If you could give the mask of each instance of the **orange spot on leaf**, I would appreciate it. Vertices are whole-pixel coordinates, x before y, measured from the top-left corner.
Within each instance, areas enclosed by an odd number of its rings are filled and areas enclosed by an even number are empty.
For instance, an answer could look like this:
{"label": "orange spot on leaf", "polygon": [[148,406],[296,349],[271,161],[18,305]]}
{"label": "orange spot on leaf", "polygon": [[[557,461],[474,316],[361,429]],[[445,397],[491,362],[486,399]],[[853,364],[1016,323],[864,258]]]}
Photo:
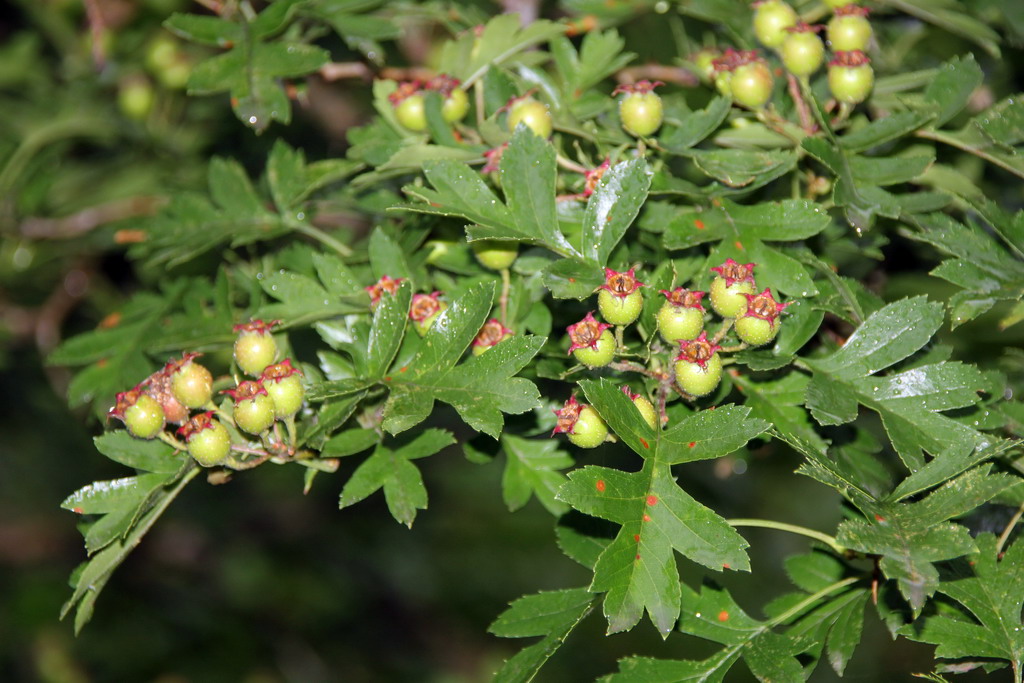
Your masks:
{"label": "orange spot on leaf", "polygon": [[73,510],[73,512],[79,514],[83,514],[84,512],[82,508],[80,507],[74,507]]}
{"label": "orange spot on leaf", "polygon": [[102,319],[98,326],[101,329],[109,329],[117,326],[122,320],[122,312],[112,312]]}
{"label": "orange spot on leaf", "polygon": [[604,480],[598,480],[596,483],[596,489],[600,492],[604,492],[606,489],[606,484]]}
{"label": "orange spot on leaf", "polygon": [[391,381],[391,376],[386,376],[382,379],[387,382],[387,381]]}
{"label": "orange spot on leaf", "polygon": [[730,569],[731,568],[729,564],[728,563],[724,563],[723,565],[723,569],[726,570]]}
{"label": "orange spot on leaf", "polygon": [[402,366],[399,371],[402,373],[406,372],[408,368],[408,366]]}
{"label": "orange spot on leaf", "polygon": [[688,445],[689,448],[694,448],[696,444],[696,442],[692,442],[691,440]]}
{"label": "orange spot on leaf", "polygon": [[635,559],[639,561],[641,558],[640,554],[637,554],[635,557]]}
{"label": "orange spot on leaf", "polygon": [[718,620],[722,622],[726,621],[728,620],[730,615],[729,614],[726,610],[722,610],[718,615]]}
{"label": "orange spot on leaf", "polygon": [[569,277],[568,280],[571,283],[575,283],[576,281],[576,279],[572,277]]}
{"label": "orange spot on leaf", "polygon": [[878,514],[875,514],[875,518],[877,522],[881,523],[885,523],[885,521],[886,521],[884,517]]}
{"label": "orange spot on leaf", "polygon": [[635,534],[634,537],[634,541],[639,542],[640,538],[640,536],[639,534]]}
{"label": "orange spot on leaf", "polygon": [[743,251],[744,249],[744,245],[743,247],[742,243],[738,240],[734,242],[734,246],[739,250]]}
{"label": "orange spot on leaf", "polygon": [[641,437],[639,439],[642,445],[645,449],[649,449],[649,445],[647,441]]}
{"label": "orange spot on leaf", "polygon": [[654,495],[649,495],[646,500],[647,505],[651,506],[655,505],[658,501],[657,497]]}
{"label": "orange spot on leaf", "polygon": [[697,218],[694,222],[694,226],[699,230],[703,230],[705,229],[705,225],[703,221]]}
{"label": "orange spot on leaf", "polygon": [[642,518],[644,522],[648,522],[651,521],[651,517],[647,514],[644,514]]}

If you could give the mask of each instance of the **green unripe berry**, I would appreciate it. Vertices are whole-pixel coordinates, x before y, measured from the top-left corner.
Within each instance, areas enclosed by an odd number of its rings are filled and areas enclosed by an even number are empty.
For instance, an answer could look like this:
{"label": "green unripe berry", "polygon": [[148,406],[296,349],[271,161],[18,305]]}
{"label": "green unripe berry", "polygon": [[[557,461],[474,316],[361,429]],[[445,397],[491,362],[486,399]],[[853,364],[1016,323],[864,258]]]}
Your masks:
{"label": "green unripe berry", "polygon": [[123,421],[130,434],[135,437],[145,439],[154,438],[164,428],[166,420],[166,414],[158,400],[144,392],[142,384],[128,391],[117,393],[115,406],[110,409],[107,417],[114,417]]}
{"label": "green unripe berry", "polygon": [[223,424],[213,418],[213,412],[205,412],[195,416],[179,429],[178,433],[186,439],[188,452],[202,467],[212,467],[223,463],[230,453],[231,443],[229,434]]}
{"label": "green unripe berry", "polygon": [[775,338],[781,326],[781,319],[768,320],[751,316],[742,316],[736,319],[734,326],[735,331],[740,340],[751,346],[760,346],[768,343]]}
{"label": "green unripe berry", "polygon": [[229,393],[234,401],[232,417],[239,428],[251,434],[257,435],[267,430],[275,422],[275,410],[274,403],[267,391],[259,381],[243,381],[235,390],[228,390],[223,393]]}
{"label": "green unripe berry", "polygon": [[717,388],[720,383],[722,374],[722,366],[720,357],[716,354],[703,365],[684,360],[677,361],[674,366],[678,385],[688,394],[698,397],[708,395]]}
{"label": "green unripe berry", "polygon": [[598,446],[606,440],[608,435],[608,427],[598,413],[587,405],[578,403],[572,396],[561,409],[555,411],[557,422],[553,433],[565,433],[571,442],[582,448],[593,448]]}
{"label": "green unripe berry", "polygon": [[765,47],[774,48],[779,47],[787,37],[786,29],[796,24],[800,19],[791,6],[781,0],[765,0],[757,4],[753,20],[754,31],[757,38]]}
{"label": "green unripe berry", "polygon": [[722,375],[722,366],[721,359],[718,353],[720,347],[708,341],[705,332],[693,341],[685,341],[680,343],[680,353],[676,358],[674,369],[677,383],[685,392],[694,396],[704,396],[710,393],[719,385]]}
{"label": "green unripe berry", "polygon": [[661,98],[652,90],[662,83],[646,81],[620,86],[612,94],[626,93],[619,103],[619,111],[620,119],[624,128],[633,135],[639,137],[648,137],[659,129],[663,121],[663,106]]}
{"label": "green unripe berry", "polygon": [[642,295],[639,291],[635,291],[623,297],[612,294],[605,290],[601,290],[598,295],[598,301],[599,309],[603,318],[614,325],[627,325],[635,321],[641,312],[643,300]]}
{"label": "green unripe berry", "polygon": [[424,98],[422,94],[417,93],[404,98],[396,107],[395,115],[399,123],[408,130],[415,132],[424,132],[427,128],[427,122]]}
{"label": "green unripe berry", "polygon": [[125,411],[124,421],[129,433],[138,438],[147,439],[153,438],[163,429],[165,422],[165,417],[163,409],[157,401],[146,394],[141,394],[135,404]]}
{"label": "green unripe berry", "polygon": [[235,326],[234,330],[238,335],[234,343],[234,359],[239,368],[245,373],[252,376],[259,376],[267,366],[273,363],[276,359],[278,351],[276,343],[270,331],[278,321],[272,321],[266,324],[261,320],[255,320],[248,323]]}
{"label": "green unripe berry", "polygon": [[709,290],[712,308],[721,316],[727,318],[734,318],[740,315],[746,310],[747,304],[746,294],[754,294],[756,290],[753,275],[754,264],[740,264],[729,258],[721,266],[710,269],[719,275],[711,283]]}
{"label": "green unripe berry", "polygon": [[286,359],[280,363],[269,366],[264,370],[260,380],[273,402],[274,408],[274,414],[277,419],[284,419],[295,415],[301,407],[304,399],[304,389],[300,377],[301,373],[297,368],[293,368],[290,359]]}
{"label": "green unripe berry", "polygon": [[194,409],[204,406],[210,401],[212,394],[213,377],[209,370],[192,360],[201,354],[194,353],[186,353],[181,361],[171,361],[176,366],[171,369],[171,387],[174,397],[184,406]]}
{"label": "green unripe berry", "polygon": [[635,269],[631,268],[628,272],[619,272],[605,268],[606,280],[598,292],[598,304],[602,317],[609,323],[615,325],[627,325],[636,320],[642,310],[643,298],[639,290],[642,285],[635,277]]}
{"label": "green unripe berry", "polygon": [[704,307],[699,303],[705,292],[685,290],[681,287],[672,291],[660,290],[666,297],[666,301],[655,315],[659,331],[663,339],[670,344],[675,344],[681,340],[693,340],[702,332],[704,325]]}
{"label": "green unripe berry", "polygon": [[760,346],[768,343],[776,337],[781,326],[780,313],[789,304],[776,302],[768,288],[759,294],[753,295],[747,295],[748,303],[745,313],[735,320],[734,329],[741,341],[752,346]]}
{"label": "green unripe berry", "polygon": [[821,39],[805,24],[801,23],[793,27],[780,49],[780,53],[783,63],[790,72],[799,77],[805,77],[809,76],[819,69],[824,61],[825,49]]}
{"label": "green unripe berry", "polygon": [[874,73],[868,59],[861,51],[839,52],[829,66],[828,73],[828,81],[832,94],[839,102],[851,105],[863,102],[871,92],[874,81]]}
{"label": "green unripe berry", "polygon": [[853,5],[838,8],[834,16],[827,24],[827,37],[833,52],[863,50],[868,49],[872,36],[872,28],[870,22],[867,18],[867,10]]}
{"label": "green unripe berry", "polygon": [[511,266],[517,258],[518,252],[518,243],[513,241],[485,239],[471,242],[470,244],[476,258],[484,267],[494,270],[502,270]]}
{"label": "green unripe berry", "polygon": [[119,108],[124,115],[131,119],[140,121],[146,119],[152,109],[155,99],[153,87],[145,76],[138,75],[133,77],[126,77],[119,82],[117,100]]}
{"label": "green unripe berry", "polygon": [[454,123],[460,121],[465,117],[469,110],[469,99],[466,91],[460,88],[454,88],[443,102],[442,107],[442,117],[446,123]]}
{"label": "green unripe berry", "polygon": [[525,97],[514,101],[509,108],[507,123],[509,131],[514,133],[520,122],[540,137],[546,139],[553,133],[553,123],[548,106],[530,97]]}
{"label": "green unripe berry", "polygon": [[448,307],[447,303],[439,300],[440,292],[436,291],[430,294],[414,294],[409,313],[409,317],[413,322],[414,329],[421,336],[425,336],[438,318]]}
{"label": "green unripe berry", "polygon": [[733,70],[730,82],[730,91],[733,99],[737,104],[753,110],[761,109],[770,100],[774,85],[774,80],[766,63],[759,60],[739,65]]}
{"label": "green unripe berry", "polygon": [[589,406],[583,406],[573,429],[567,436],[572,443],[581,448],[592,448],[596,447],[605,441],[608,435],[608,429],[606,424],[596,411]]}
{"label": "green unripe berry", "polygon": [[507,328],[497,318],[491,318],[482,327],[472,344],[471,351],[474,356],[481,355],[498,344],[513,336],[513,331]]}
{"label": "green unripe berry", "polygon": [[649,425],[652,430],[656,430],[658,421],[657,414],[653,405],[647,398],[639,394],[635,394],[630,390],[628,386],[623,386],[622,390],[625,395],[629,397],[645,422]]}
{"label": "green unripe berry", "polygon": [[597,367],[602,367],[610,363],[614,357],[615,345],[614,337],[610,331],[604,330],[600,334],[596,342],[591,346],[574,349],[572,353],[576,360],[585,365],[592,368]]}

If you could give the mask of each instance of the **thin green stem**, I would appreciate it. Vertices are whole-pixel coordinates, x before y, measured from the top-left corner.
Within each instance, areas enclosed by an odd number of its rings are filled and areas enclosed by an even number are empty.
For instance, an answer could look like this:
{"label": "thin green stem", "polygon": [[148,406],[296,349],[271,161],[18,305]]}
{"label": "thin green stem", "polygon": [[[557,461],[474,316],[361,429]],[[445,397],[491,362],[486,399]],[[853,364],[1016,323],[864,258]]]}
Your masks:
{"label": "thin green stem", "polygon": [[853,576],[836,582],[812,594],[789,609],[768,621],[768,626],[773,627],[784,623],[794,616],[798,615],[822,598],[843,588],[862,580],[864,577]]}
{"label": "thin green stem", "polygon": [[615,328],[616,351],[621,353],[627,350],[624,343],[624,326],[618,324]]}
{"label": "thin green stem", "polygon": [[187,446],[181,442],[172,435],[166,432],[161,431],[158,435],[158,438],[169,445],[176,450],[181,451],[187,451]]}
{"label": "thin green stem", "polygon": [[507,314],[510,286],[511,286],[510,271],[508,268],[501,269],[502,285],[502,289],[499,301],[501,320],[502,325],[507,325]]}
{"label": "thin green stem", "polygon": [[753,527],[766,528],[789,532],[817,540],[827,545],[835,552],[841,555],[845,553],[847,549],[838,543],[835,538],[822,532],[796,525],[770,520],[748,518],[728,519],[729,524],[735,527]]}
{"label": "thin green stem", "polygon": [[351,256],[352,252],[350,248],[328,234],[306,223],[298,221],[290,221],[289,226],[295,231],[317,240],[326,246],[334,250],[343,257]]}
{"label": "thin green stem", "polygon": [[979,157],[1018,176],[1024,178],[1024,172],[1003,160],[990,154],[979,147],[966,143],[943,131],[935,130],[920,130],[915,133],[915,136],[943,143]]}
{"label": "thin green stem", "polygon": [[996,554],[999,555],[1002,551],[1011,533],[1024,514],[1024,504],[1022,504],[1006,526],[998,539],[996,547]]}

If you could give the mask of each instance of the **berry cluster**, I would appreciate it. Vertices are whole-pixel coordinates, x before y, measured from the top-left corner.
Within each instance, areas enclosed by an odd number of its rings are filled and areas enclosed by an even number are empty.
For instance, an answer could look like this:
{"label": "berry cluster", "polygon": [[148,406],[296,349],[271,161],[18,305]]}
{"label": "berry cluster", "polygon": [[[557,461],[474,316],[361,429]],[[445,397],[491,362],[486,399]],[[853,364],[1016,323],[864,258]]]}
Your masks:
{"label": "berry cluster", "polygon": [[395,115],[400,124],[407,129],[414,132],[424,132],[427,128],[425,94],[432,91],[438,92],[442,98],[441,115],[446,123],[452,124],[462,120],[469,111],[469,99],[465,90],[461,88],[459,80],[445,75],[439,75],[427,81],[414,80],[401,83],[389,97],[390,102],[395,108]]}
{"label": "berry cluster", "polygon": [[[221,390],[232,399],[218,407],[213,400],[215,382],[211,372],[195,360],[203,354],[187,352],[179,359],[173,359],[134,388],[118,394],[109,416],[122,420],[131,435],[141,439],[160,438],[179,450],[186,451],[202,466],[247,466],[233,458],[232,451],[263,457],[288,457],[294,455],[294,417],[303,404],[305,390],[300,379],[301,371],[292,366],[290,359],[275,363],[279,350],[270,331],[275,323],[256,320],[235,327],[234,360],[240,371],[256,379],[239,381],[234,388]],[[273,428],[277,420],[285,422],[289,433],[288,443],[284,443]],[[260,446],[253,447],[238,430],[260,438]],[[179,425],[175,431],[184,444],[165,430],[168,424]]]}
{"label": "berry cluster", "polygon": [[[741,264],[730,258],[712,270],[715,274],[708,292],[684,289],[659,290],[666,300],[655,315],[659,337],[677,350],[670,365],[660,356],[661,344],[649,343],[648,366],[629,361],[612,363],[617,356],[624,358],[639,356],[623,343],[622,329],[636,321],[643,307],[642,283],[636,279],[634,267],[623,273],[606,268],[606,282],[597,289],[599,312],[606,322],[601,322],[590,311],[580,321],[567,327],[570,354],[587,369],[609,367],[616,370],[636,372],[657,381],[659,412],[648,398],[623,387],[644,420],[653,430],[668,420],[664,408],[670,390],[688,401],[709,395],[720,385],[723,371],[723,360],[720,352],[740,350],[769,343],[777,336],[781,327],[780,313],[790,304],[777,302],[768,288],[758,293],[753,274],[755,263]],[[597,447],[609,437],[607,426],[594,410],[572,397],[556,412],[557,422],[553,433],[565,433],[573,444],[586,448]],[[701,300],[708,294],[712,310],[725,320],[710,340],[705,325],[706,312]],[[730,333],[738,343],[729,349],[719,345]]]}
{"label": "berry cluster", "polygon": [[[826,4],[835,12],[826,27],[806,24],[785,0],[758,0],[752,4],[753,12],[752,22],[755,35],[763,46],[776,52],[788,72],[804,82],[825,64],[826,44],[818,35],[823,29],[834,58],[828,62],[828,84],[835,100],[846,107],[865,101],[873,86],[874,74],[866,54],[873,36],[867,9],[847,0],[829,0]],[[699,75],[739,105],[756,111],[766,106],[774,89],[774,78],[767,62],[755,51],[719,50],[715,48],[704,48],[693,55],[690,60]]]}

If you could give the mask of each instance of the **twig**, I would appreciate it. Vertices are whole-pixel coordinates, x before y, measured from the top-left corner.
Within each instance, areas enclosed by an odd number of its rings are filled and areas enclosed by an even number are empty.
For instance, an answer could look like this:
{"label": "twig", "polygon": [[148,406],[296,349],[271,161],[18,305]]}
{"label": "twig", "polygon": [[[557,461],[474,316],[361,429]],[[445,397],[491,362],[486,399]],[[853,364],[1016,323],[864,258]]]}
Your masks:
{"label": "twig", "polygon": [[85,7],[91,35],[91,53],[94,64],[97,70],[102,70],[106,63],[105,41],[103,39],[103,34],[106,27],[103,15],[97,0],[84,0]]}
{"label": "twig", "polygon": [[817,127],[807,104],[803,97],[802,91],[797,77],[790,73],[788,75],[788,84],[789,92],[795,104],[800,121],[801,127],[809,134],[813,134],[817,131]]}
{"label": "twig", "polygon": [[1008,539],[1013,530],[1024,514],[1024,504],[1022,504],[1006,526],[998,539],[996,547],[996,552],[997,556],[1001,554]]}
{"label": "twig", "polygon": [[19,227],[20,234],[31,239],[69,239],[77,237],[105,224],[129,218],[152,215],[167,202],[166,198],[157,196],[139,196],[109,202],[91,207],[65,217],[53,218],[30,217],[24,220]]}
{"label": "twig", "polygon": [[624,68],[615,74],[616,81],[621,84],[630,84],[640,80],[661,81],[685,87],[695,87],[700,84],[700,80],[694,73],[682,67],[653,64],[648,64]]}

